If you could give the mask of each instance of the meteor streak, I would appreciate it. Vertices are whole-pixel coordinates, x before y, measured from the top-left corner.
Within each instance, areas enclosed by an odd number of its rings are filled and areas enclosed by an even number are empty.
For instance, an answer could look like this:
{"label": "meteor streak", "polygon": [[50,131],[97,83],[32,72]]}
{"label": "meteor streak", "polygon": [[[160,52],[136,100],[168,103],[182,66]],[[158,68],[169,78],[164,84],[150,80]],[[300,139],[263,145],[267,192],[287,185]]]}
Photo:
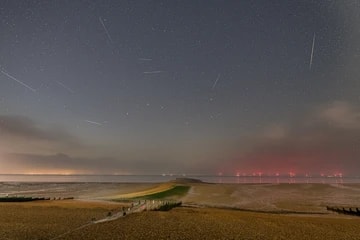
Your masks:
{"label": "meteor streak", "polygon": [[105,31],[108,38],[111,43],[113,43],[113,41],[104,23],[102,19],[101,18],[100,16],[99,19],[99,20]]}
{"label": "meteor streak", "polygon": [[102,124],[94,121],[86,120],[85,120],[85,122],[96,125],[100,126],[104,125]]}
{"label": "meteor streak", "polygon": [[33,88],[23,82],[19,80],[13,76],[9,74],[2,70],[0,70],[2,74],[3,74],[9,78],[15,81],[25,87],[29,89],[34,92],[36,92],[36,89]]}
{"label": "meteor streak", "polygon": [[311,54],[309,66],[309,70],[311,70],[313,58],[314,51],[315,39],[315,34],[314,32],[312,45]]}
{"label": "meteor streak", "polygon": [[217,83],[220,78],[221,74],[219,73],[212,87],[213,90],[215,88]]}
{"label": "meteor streak", "polygon": [[150,71],[146,72],[142,72],[145,74],[154,74],[161,73],[164,71]]}
{"label": "meteor streak", "polygon": [[55,82],[71,93],[74,93],[74,91],[70,88],[64,84],[58,81]]}

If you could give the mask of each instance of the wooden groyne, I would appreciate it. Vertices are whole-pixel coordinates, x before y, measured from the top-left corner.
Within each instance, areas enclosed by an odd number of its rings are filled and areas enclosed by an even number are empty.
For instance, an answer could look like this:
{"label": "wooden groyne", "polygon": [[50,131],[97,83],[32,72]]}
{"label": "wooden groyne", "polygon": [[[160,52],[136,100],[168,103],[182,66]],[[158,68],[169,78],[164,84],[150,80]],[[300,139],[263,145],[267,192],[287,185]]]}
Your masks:
{"label": "wooden groyne", "polygon": [[[112,221],[125,217],[130,214],[135,213],[139,213],[145,211],[167,211],[175,207],[181,206],[182,202],[177,201],[161,200],[141,200],[137,201],[133,201],[129,207],[122,207],[122,210],[115,213],[108,212],[107,217],[98,220],[94,219],[87,223],[64,233],[55,237],[49,240],[55,240],[60,238],[71,233],[92,225]],[[126,201],[127,205],[130,201]]]}
{"label": "wooden groyne", "polygon": [[35,197],[17,196],[8,196],[4,197],[0,197],[0,202],[26,202],[37,201],[54,200],[70,200],[75,198],[73,197],[51,197],[53,198],[47,197]]}
{"label": "wooden groyne", "polygon": [[175,207],[181,206],[182,204],[183,203],[178,201],[164,200],[139,200],[141,201],[136,201],[132,203],[132,205],[131,209],[133,209],[132,212],[151,211],[167,211]]}
{"label": "wooden groyne", "polygon": [[344,207],[332,206],[328,206],[325,208],[329,211],[336,212],[340,214],[343,214],[356,216],[360,216],[360,208],[358,207]]}

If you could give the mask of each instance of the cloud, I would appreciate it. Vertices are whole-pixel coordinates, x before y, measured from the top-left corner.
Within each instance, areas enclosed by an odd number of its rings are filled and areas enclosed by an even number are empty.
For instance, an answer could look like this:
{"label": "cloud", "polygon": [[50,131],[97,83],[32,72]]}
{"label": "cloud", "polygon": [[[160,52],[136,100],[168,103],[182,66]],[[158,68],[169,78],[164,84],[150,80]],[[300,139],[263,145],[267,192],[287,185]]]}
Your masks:
{"label": "cloud", "polygon": [[59,151],[61,149],[77,148],[81,147],[80,141],[74,136],[73,136],[63,129],[54,127],[47,128],[37,125],[35,122],[28,118],[23,116],[18,116],[0,115],[0,151],[17,152],[50,152],[55,150]]}
{"label": "cloud", "polygon": [[277,140],[285,137],[287,133],[287,130],[285,126],[277,125],[273,125],[269,127],[264,131],[264,137],[269,139],[273,139]]}
{"label": "cloud", "polygon": [[319,117],[323,120],[327,122],[329,124],[335,126],[333,127],[352,129],[360,129],[360,110],[350,105],[349,103],[341,101],[335,101],[328,107],[324,109],[319,112]]}
{"label": "cloud", "polygon": [[279,172],[286,173],[293,171],[304,173],[320,174],[321,173],[332,174],[336,172],[343,172],[351,175],[358,174],[360,170],[360,109],[356,108],[347,102],[336,101],[327,106],[323,106],[291,124],[287,123],[286,128],[278,125],[268,127],[264,132],[254,137],[248,138],[243,142],[243,147],[229,163],[229,169],[239,169],[243,171],[259,171],[272,173]]}
{"label": "cloud", "polygon": [[55,141],[74,140],[71,136],[65,132],[59,129],[43,129],[36,125],[31,119],[21,116],[10,116],[0,115],[0,131],[1,135],[7,137],[7,136],[14,137],[25,138],[31,140],[40,140]]}
{"label": "cloud", "polygon": [[106,172],[110,170],[117,171],[120,166],[116,162],[114,159],[108,158],[94,158],[72,157],[68,155],[61,153],[54,154],[50,155],[40,154],[12,153],[2,154],[2,159],[6,160],[7,164],[5,164],[7,172],[20,173],[67,173],[71,174],[75,173],[86,174],[98,173],[100,174]]}
{"label": "cloud", "polygon": [[[272,174],[279,172],[284,174],[293,171],[299,174],[333,174],[340,171],[345,175],[359,175],[360,169],[360,109],[348,102],[340,101],[335,101],[329,104],[317,107],[301,117],[291,122],[269,124],[264,130],[238,140],[226,140],[214,143],[198,140],[189,141],[184,145],[167,147],[136,145],[126,146],[116,145],[109,149],[102,146],[95,148],[86,148],[75,154],[71,142],[79,143],[76,138],[67,133],[56,130],[41,128],[34,123],[23,117],[8,117],[0,116],[0,127],[1,131],[0,146],[0,163],[2,173],[61,173],[112,174],[116,173],[157,174],[164,172],[169,173],[214,173],[221,170],[228,174],[234,174],[239,171],[249,173],[257,171]],[[60,147],[67,144],[69,147]],[[33,150],[35,145],[38,150]]]}
{"label": "cloud", "polygon": [[182,171],[186,169],[190,169],[193,165],[187,162],[189,155],[196,156],[196,153],[189,153],[171,148],[159,148],[157,144],[138,144],[134,143],[128,144],[101,145],[91,146],[86,143],[80,142],[78,138],[61,129],[47,128],[40,126],[30,119],[22,116],[6,116],[0,115],[0,173],[53,173],[98,174],[131,173],[158,174],[164,172]]}
{"label": "cloud", "polygon": [[[81,174],[123,174],[138,173],[140,172],[150,174],[158,174],[160,169],[170,164],[168,162],[156,159],[129,159],[129,158],[120,160],[120,159],[108,157],[93,157],[95,158],[87,157],[73,157],[63,153],[59,153],[51,155],[37,154],[11,153],[7,153],[0,156],[4,163],[0,173],[44,173],[48,174],[52,173]],[[173,166],[177,164],[172,164]]]}

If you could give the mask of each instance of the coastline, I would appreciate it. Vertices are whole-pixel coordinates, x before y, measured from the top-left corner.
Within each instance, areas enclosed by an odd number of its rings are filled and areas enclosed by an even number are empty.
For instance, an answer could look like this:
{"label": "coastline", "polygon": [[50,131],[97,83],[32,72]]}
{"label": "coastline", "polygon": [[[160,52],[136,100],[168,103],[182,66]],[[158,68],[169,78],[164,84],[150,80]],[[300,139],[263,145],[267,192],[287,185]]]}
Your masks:
{"label": "coastline", "polygon": [[[209,239],[204,236],[214,239],[277,239],[278,235],[284,236],[278,239],[311,239],[321,234],[328,239],[356,239],[360,234],[359,226],[360,222],[360,217],[340,214],[328,211],[325,206],[332,205],[354,207],[358,202],[358,197],[360,193],[360,184],[346,184],[342,185],[324,184],[213,184],[194,182],[170,182],[165,183],[38,183],[0,184],[1,193],[7,192],[12,194],[23,193],[33,196],[44,194],[60,196],[74,196],[75,200],[61,200],[39,201],[20,203],[0,203],[0,211],[4,217],[0,221],[0,239],[9,239],[114,239]],[[140,200],[156,193],[172,192],[173,186],[185,186],[190,187],[182,194],[165,195],[158,203],[169,200],[181,202],[183,205],[166,212],[158,211],[146,211],[142,208],[146,202],[154,204],[154,200]],[[115,197],[129,197],[127,201],[110,201]],[[122,214],[125,208],[128,214]],[[130,211],[133,206],[135,211]]]}

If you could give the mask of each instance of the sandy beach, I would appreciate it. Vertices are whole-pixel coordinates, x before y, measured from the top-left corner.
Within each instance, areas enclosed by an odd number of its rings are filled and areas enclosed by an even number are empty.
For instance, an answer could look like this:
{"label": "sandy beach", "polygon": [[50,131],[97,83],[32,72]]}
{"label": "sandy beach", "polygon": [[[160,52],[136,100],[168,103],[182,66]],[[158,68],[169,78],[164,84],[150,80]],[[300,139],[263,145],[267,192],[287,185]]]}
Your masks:
{"label": "sandy beach", "polygon": [[43,184],[39,183],[13,184],[2,183],[0,189],[1,194],[16,195],[62,197],[74,197],[74,200],[40,201],[21,203],[0,203],[0,211],[2,215],[0,222],[0,239],[358,239],[360,218],[355,216],[337,214],[326,210],[326,206],[358,206],[360,191],[360,184],[333,185],[323,184],[223,184],[185,183],[190,187],[188,192],[182,196],[170,196],[169,199],[182,201],[183,205],[166,212],[148,211],[130,214],[112,221],[93,224],[96,220],[103,219],[110,215],[118,213],[125,207],[129,207],[130,203],[108,201],[105,199],[127,198],[167,191],[180,183],[128,183],[93,183],[85,184],[81,183]]}

